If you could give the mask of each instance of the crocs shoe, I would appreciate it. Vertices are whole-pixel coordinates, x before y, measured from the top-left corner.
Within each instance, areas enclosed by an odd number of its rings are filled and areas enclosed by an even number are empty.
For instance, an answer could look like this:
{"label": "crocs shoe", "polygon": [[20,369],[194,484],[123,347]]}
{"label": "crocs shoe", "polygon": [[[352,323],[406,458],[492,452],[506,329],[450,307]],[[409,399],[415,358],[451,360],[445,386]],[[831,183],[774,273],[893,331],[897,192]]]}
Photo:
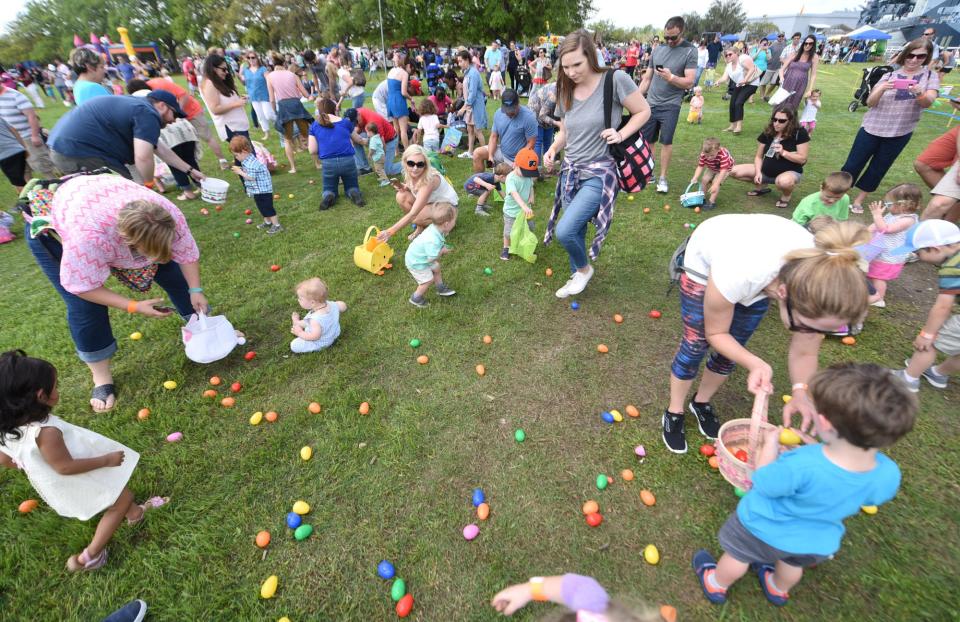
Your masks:
{"label": "crocs shoe", "polygon": [[767,600],[776,606],[781,607],[787,604],[789,597],[788,593],[777,590],[770,584],[772,575],[774,574],[774,568],[769,565],[760,565],[756,570],[757,576],[762,589]]}
{"label": "crocs shoe", "polygon": [[716,571],[716,561],[712,555],[704,549],[697,550],[692,559],[692,565],[698,577],[703,592],[705,596],[711,603],[718,604],[724,604],[727,600],[726,596],[727,590],[722,588],[716,588],[709,585],[707,580],[709,576]]}

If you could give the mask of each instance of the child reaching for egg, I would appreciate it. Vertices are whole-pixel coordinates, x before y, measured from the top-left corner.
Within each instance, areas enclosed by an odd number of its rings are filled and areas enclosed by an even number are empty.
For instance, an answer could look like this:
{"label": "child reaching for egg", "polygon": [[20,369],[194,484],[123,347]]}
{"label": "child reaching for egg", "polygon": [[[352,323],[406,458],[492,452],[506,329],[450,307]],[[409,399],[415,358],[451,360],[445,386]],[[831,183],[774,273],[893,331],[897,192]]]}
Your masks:
{"label": "child reaching for egg", "polygon": [[314,277],[297,284],[296,291],[298,303],[308,313],[301,319],[299,313],[294,312],[291,317],[292,323],[290,331],[296,338],[292,340],[290,345],[291,351],[297,354],[320,351],[332,345],[340,335],[340,314],[348,309],[343,301],[328,301],[328,290],[326,285],[321,279]]}
{"label": "child reaching for egg", "polygon": [[568,573],[561,576],[535,577],[524,583],[512,585],[500,591],[493,597],[491,604],[497,611],[509,617],[532,601],[550,602],[568,607],[567,613],[551,619],[575,622],[650,622],[663,620],[658,613],[639,607],[632,607],[616,600],[611,600],[603,587],[591,577]]}
{"label": "child reaching for egg", "polygon": [[99,569],[107,562],[107,545],[125,517],[128,524],[141,523],[148,509],[159,508],[170,501],[165,497],[153,497],[137,505],[127,484],[140,457],[136,452],[104,436],[64,421],[50,413],[59,400],[56,368],[47,361],[26,356],[21,350],[0,354],[0,466],[22,469],[37,492],[52,509],[62,516],[86,521],[104,511],[92,540],[81,552],[68,558],[66,567],[70,572]]}
{"label": "child reaching for egg", "polygon": [[718,562],[703,548],[694,554],[692,563],[706,598],[714,604],[726,603],[728,589],[750,569],[754,569],[766,598],[776,606],[787,605],[790,590],[801,580],[804,568],[830,560],[839,548],[845,530],[843,522],[865,506],[875,506],[892,500],[902,479],[898,466],[877,448],[888,447],[912,429],[918,406],[915,396],[886,369],[874,364],[840,363],[818,373],[809,384],[809,396],[815,408],[814,425],[822,443],[803,446],[778,455],[781,428],[773,428],[764,435],[750,489],[718,533],[724,553]]}

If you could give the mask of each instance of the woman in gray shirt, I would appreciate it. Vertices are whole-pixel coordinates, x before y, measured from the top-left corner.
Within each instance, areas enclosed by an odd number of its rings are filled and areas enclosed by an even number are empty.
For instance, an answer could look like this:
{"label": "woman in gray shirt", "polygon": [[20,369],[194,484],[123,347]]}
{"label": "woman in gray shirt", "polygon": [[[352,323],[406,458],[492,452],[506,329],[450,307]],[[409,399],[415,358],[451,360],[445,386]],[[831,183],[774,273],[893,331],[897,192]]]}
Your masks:
{"label": "woman in gray shirt", "polygon": [[592,220],[597,230],[589,251],[591,259],[596,259],[612,220],[614,202],[619,191],[615,162],[609,152],[609,145],[619,143],[639,130],[650,116],[649,106],[631,78],[622,71],[614,71],[613,80],[612,125],[619,125],[623,107],[631,113],[630,121],[620,130],[604,127],[603,82],[606,70],[599,66],[592,36],[587,31],[579,30],[567,36],[558,48],[558,70],[556,115],[560,119],[558,130],[551,146],[542,156],[545,170],[551,170],[559,152],[565,149],[553,209],[548,223],[544,242],[549,243],[555,235],[569,254],[572,277],[556,293],[557,298],[565,298],[583,291],[595,272],[588,259],[585,238],[588,222]]}

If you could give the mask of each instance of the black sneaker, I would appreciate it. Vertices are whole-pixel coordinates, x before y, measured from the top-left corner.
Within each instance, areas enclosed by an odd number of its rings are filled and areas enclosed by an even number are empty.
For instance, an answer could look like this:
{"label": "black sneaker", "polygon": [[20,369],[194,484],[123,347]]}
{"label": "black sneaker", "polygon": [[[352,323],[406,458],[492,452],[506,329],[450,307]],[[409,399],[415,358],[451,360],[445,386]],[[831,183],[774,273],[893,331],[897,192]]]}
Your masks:
{"label": "black sneaker", "polygon": [[348,196],[354,204],[359,207],[365,207],[366,203],[362,195],[359,191],[355,191]]}
{"label": "black sneaker", "polygon": [[506,248],[503,248],[500,255],[500,259],[506,261],[510,259],[509,253],[509,249],[505,247]]}
{"label": "black sneaker", "polygon": [[321,211],[326,210],[332,207],[334,203],[336,197],[331,194],[323,197],[320,204],[319,208]]}
{"label": "black sneaker", "polygon": [[695,402],[691,401],[689,405],[689,410],[696,416],[700,433],[707,438],[711,440],[716,440],[719,431],[720,423],[710,403],[699,405]]}
{"label": "black sneaker", "polygon": [[662,425],[662,437],[667,449],[673,453],[682,454],[687,453],[687,444],[685,439],[684,418],[683,414],[677,415],[664,410]]}
{"label": "black sneaker", "polygon": [[440,296],[447,297],[455,295],[456,291],[450,288],[443,283],[441,283],[435,287],[436,293]]}

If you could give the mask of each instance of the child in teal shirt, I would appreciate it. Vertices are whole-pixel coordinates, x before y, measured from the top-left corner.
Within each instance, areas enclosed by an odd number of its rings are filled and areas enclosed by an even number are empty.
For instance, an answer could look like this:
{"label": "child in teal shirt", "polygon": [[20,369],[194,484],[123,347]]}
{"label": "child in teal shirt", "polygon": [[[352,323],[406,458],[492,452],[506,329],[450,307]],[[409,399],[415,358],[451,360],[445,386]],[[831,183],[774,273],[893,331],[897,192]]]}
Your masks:
{"label": "child in teal shirt", "polygon": [[440,270],[439,257],[451,251],[445,242],[446,236],[456,223],[456,209],[449,203],[437,203],[432,206],[431,219],[432,224],[411,242],[405,254],[406,267],[417,283],[417,287],[408,302],[422,309],[428,305],[424,297],[431,283],[435,284],[438,295],[445,297],[455,295],[455,291],[444,284]]}
{"label": "child in teal shirt", "polygon": [[846,172],[834,172],[827,176],[821,187],[821,192],[809,195],[801,200],[793,212],[792,220],[800,225],[807,226],[812,219],[822,215],[827,216],[836,221],[846,221],[849,217],[850,200],[846,193],[852,185],[852,176]]}
{"label": "child in teal shirt", "polygon": [[514,169],[507,175],[505,183],[503,241],[503,246],[500,258],[505,261],[509,259],[510,235],[516,219],[522,211],[528,220],[533,218],[533,212],[531,208],[535,198],[534,193],[534,179],[539,176],[538,166],[539,162],[536,152],[528,148],[522,148],[516,155],[514,163]]}

